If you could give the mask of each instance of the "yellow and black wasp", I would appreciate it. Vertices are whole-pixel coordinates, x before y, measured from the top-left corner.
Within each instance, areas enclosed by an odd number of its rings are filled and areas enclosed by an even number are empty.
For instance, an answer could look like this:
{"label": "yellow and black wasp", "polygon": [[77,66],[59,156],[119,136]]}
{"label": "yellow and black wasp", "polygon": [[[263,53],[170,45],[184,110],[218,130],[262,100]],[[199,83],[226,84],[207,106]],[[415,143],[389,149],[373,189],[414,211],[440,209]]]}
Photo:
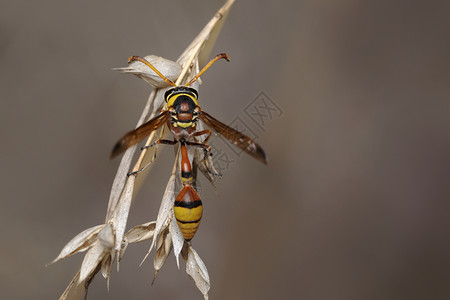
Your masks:
{"label": "yellow and black wasp", "polygon": [[[202,147],[205,151],[209,152],[211,147],[206,144],[211,134],[211,129],[197,131],[197,124],[199,120],[203,122],[210,128],[241,149],[262,163],[267,164],[267,158],[263,149],[257,143],[247,136],[219,121],[201,109],[198,103],[198,92],[189,86],[197,80],[213,63],[222,58],[229,60],[227,53],[223,53],[216,56],[195,76],[185,85],[177,85],[158,71],[155,67],[142,57],[134,56],[130,57],[129,62],[139,61],[145,64],[173,87],[167,90],[164,96],[165,105],[160,114],[137,128],[124,135],[115,145],[111,154],[111,159],[142,140],[155,130],[166,124],[174,136],[174,140],[159,139],[153,144],[166,144],[173,145],[179,142],[181,146],[181,179],[183,188],[176,198],[174,206],[175,217],[185,240],[190,241],[195,234],[202,216],[202,204],[199,196],[191,185],[192,181],[191,167],[187,152],[186,146]],[[193,138],[208,135],[202,143],[194,142]]]}

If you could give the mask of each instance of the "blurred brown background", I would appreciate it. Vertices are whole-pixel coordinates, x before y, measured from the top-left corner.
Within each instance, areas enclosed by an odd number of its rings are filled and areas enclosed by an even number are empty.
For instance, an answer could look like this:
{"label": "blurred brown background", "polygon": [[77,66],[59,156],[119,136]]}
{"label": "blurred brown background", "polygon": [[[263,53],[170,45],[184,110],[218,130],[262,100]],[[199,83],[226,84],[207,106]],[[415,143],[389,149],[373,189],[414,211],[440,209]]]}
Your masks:
{"label": "blurred brown background", "polygon": [[[204,75],[199,97],[202,108],[227,123],[238,117],[254,131],[270,158],[268,167],[246,156],[238,156],[227,150],[233,162],[217,183],[218,197],[203,178],[204,218],[193,243],[207,266],[212,280],[210,299],[450,299],[450,156],[450,18],[450,1],[243,1],[237,0],[213,53],[228,52],[231,63],[219,62]],[[224,1],[3,1],[0,12],[1,152],[2,167],[0,225],[2,229],[0,288],[3,299],[57,299],[80,266],[82,254],[44,268],[76,233],[103,222],[111,185],[120,159],[110,161],[107,156],[116,140],[136,123],[151,88],[138,78],[109,70],[113,67],[125,66],[128,56],[154,54],[175,60]],[[111,292],[107,295],[105,282],[99,274],[91,286],[89,299],[199,299],[203,298],[183,269],[179,272],[171,255],[151,288],[152,260],[137,268],[150,243],[129,246],[119,272],[112,272]],[[164,149],[132,208],[128,227],[154,220],[173,163],[173,150]],[[282,115],[269,118],[261,130],[245,113],[245,109],[262,91],[283,110]],[[228,147],[216,139],[217,146]]]}

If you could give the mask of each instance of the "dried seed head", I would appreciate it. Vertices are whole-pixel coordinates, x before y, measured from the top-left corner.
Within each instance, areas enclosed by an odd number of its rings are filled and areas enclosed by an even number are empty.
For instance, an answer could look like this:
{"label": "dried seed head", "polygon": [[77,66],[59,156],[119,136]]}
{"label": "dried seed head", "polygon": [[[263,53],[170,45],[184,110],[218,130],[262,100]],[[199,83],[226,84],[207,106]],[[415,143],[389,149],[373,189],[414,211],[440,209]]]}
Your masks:
{"label": "dried seed head", "polygon": [[[73,299],[73,295],[85,295],[76,299],[85,298],[88,286],[97,272],[101,271],[102,275],[107,279],[108,285],[112,264],[117,253],[118,261],[123,254],[128,243],[133,243],[153,238],[152,248],[156,240],[158,240],[156,259],[160,268],[173,246],[178,266],[178,257],[180,253],[186,261],[186,271],[194,280],[199,289],[207,300],[210,283],[209,277],[205,266],[196,252],[183,238],[174,218],[173,211],[173,202],[175,198],[175,172],[173,171],[164,195],[157,221],[148,223],[134,228],[124,235],[135,184],[135,176],[126,176],[136,147],[131,147],[124,155],[112,187],[105,223],[88,229],[79,234],[68,243],[53,262],[60,260],[75,253],[88,250],[84,258],[81,268],[62,295],[60,300]],[[228,0],[186,49],[176,62],[152,55],[144,58],[169,79],[179,84],[190,79],[194,70],[198,72],[199,68],[209,56],[212,48],[234,0]],[[139,121],[138,126],[157,113],[164,103],[162,95],[165,91],[160,89],[169,86],[164,80],[144,64],[135,60],[126,67],[113,69],[123,73],[134,74],[156,88],[150,96]],[[203,173],[215,173],[212,163],[209,158],[206,162],[200,162],[199,167]],[[140,169],[146,151],[143,151],[134,169]],[[192,87],[198,89],[200,79],[193,83]],[[148,145],[154,136],[150,135]]]}

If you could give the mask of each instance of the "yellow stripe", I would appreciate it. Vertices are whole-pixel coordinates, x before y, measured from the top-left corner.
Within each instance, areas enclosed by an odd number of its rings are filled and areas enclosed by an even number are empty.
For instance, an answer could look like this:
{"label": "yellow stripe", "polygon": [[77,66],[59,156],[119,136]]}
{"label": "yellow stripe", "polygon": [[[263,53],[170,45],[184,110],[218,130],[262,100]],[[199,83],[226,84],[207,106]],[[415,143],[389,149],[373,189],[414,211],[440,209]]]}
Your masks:
{"label": "yellow stripe", "polygon": [[182,234],[184,239],[188,241],[192,239],[194,236],[199,226],[199,223],[189,223],[185,224],[177,221],[178,226]]}
{"label": "yellow stripe", "polygon": [[[185,222],[187,222],[200,221],[200,220],[202,216],[202,209],[203,211],[202,205],[199,206],[191,209],[183,207],[179,207],[175,206],[174,209],[175,218],[180,221]],[[182,224],[185,225],[189,225],[187,224]]]}
{"label": "yellow stripe", "polygon": [[177,126],[184,128],[187,128],[192,127],[193,123],[192,122],[186,123],[176,122]]}
{"label": "yellow stripe", "polygon": [[182,223],[177,221],[177,223],[184,234],[185,232],[194,232],[198,229],[199,225],[199,223]]}
{"label": "yellow stripe", "polygon": [[181,183],[184,184],[193,182],[193,178],[192,176],[188,178],[181,177]]}

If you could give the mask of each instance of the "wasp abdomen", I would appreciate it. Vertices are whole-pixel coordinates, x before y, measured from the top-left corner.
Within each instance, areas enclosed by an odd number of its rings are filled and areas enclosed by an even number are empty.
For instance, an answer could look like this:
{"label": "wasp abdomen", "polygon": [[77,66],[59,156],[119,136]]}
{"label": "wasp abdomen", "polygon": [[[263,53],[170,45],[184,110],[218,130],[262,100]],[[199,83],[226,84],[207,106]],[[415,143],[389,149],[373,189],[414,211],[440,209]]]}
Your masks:
{"label": "wasp abdomen", "polygon": [[194,236],[199,226],[202,215],[203,208],[202,207],[202,203],[198,194],[190,184],[186,184],[175,200],[174,207],[174,212],[176,220],[183,237],[186,241],[190,241]]}

